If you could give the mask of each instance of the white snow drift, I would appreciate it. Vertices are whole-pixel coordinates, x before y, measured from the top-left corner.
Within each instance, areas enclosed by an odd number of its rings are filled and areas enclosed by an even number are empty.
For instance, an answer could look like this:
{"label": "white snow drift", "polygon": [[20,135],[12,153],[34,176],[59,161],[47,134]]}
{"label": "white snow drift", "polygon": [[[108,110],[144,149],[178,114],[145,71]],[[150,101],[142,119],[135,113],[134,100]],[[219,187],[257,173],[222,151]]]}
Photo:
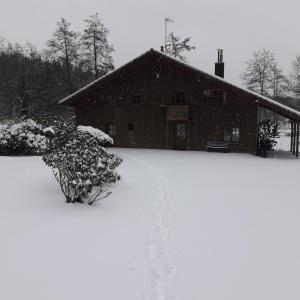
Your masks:
{"label": "white snow drift", "polygon": [[296,300],[300,298],[299,281],[300,271],[300,203],[299,199],[300,191],[299,179],[300,161],[295,159],[265,159],[245,154],[225,154],[155,150],[113,149],[125,160],[119,169],[123,180],[111,187],[112,195],[94,207],[66,204],[51,171],[45,166],[40,158],[14,158],[0,157],[0,189],[1,193],[0,210],[0,299],[11,300],[27,299],[34,300],[83,300],[118,300],[122,299],[139,300],[199,299],[212,300],[280,300],[285,299]]}

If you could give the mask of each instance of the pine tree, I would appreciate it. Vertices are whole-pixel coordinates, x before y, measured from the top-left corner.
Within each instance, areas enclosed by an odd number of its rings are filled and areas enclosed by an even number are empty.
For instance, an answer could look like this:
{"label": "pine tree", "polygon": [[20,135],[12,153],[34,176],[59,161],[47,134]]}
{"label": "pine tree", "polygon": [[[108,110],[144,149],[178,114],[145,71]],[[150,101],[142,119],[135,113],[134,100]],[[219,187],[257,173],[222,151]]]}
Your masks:
{"label": "pine tree", "polygon": [[193,50],[196,48],[193,46],[189,45],[190,41],[191,38],[189,37],[182,40],[181,37],[177,36],[172,32],[168,35],[167,41],[167,45],[165,50],[166,54],[167,54],[181,60],[185,62],[187,62],[187,58],[183,54],[183,52],[188,51],[188,52]]}
{"label": "pine tree", "polygon": [[113,51],[113,46],[108,44],[108,35],[109,31],[105,27],[101,21],[99,17],[98,12],[85,20],[86,26],[83,34],[81,38],[84,54],[88,69],[93,72],[95,79],[104,75],[108,72],[114,69],[113,60],[111,54]]}
{"label": "pine tree", "polygon": [[47,44],[49,48],[50,55],[64,63],[66,69],[67,77],[69,88],[69,92],[73,92],[74,86],[72,75],[72,71],[78,57],[78,51],[79,47],[78,38],[78,33],[70,30],[70,23],[66,21],[66,19],[62,18],[57,24],[57,28],[54,33],[52,39],[48,40]]}

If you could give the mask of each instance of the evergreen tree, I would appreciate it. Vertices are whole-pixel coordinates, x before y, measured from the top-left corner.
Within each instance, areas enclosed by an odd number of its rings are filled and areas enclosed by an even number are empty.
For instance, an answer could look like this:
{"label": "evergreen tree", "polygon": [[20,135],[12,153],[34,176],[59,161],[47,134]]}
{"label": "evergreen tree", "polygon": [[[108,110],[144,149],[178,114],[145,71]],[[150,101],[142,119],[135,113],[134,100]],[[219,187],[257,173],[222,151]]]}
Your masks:
{"label": "evergreen tree", "polygon": [[113,46],[108,44],[108,31],[103,24],[100,19],[98,13],[96,13],[85,20],[86,26],[83,34],[81,38],[82,46],[84,51],[84,55],[88,70],[93,72],[95,79],[102,76],[114,68],[113,64],[113,60],[111,54],[113,50]]}
{"label": "evergreen tree", "polygon": [[187,51],[191,51],[195,49],[195,47],[190,45],[190,37],[186,38],[182,40],[181,37],[177,36],[172,32],[168,35],[166,48],[165,50],[166,54],[167,54],[181,60],[185,62],[187,62],[187,58],[183,54],[183,52]]}
{"label": "evergreen tree", "polygon": [[267,151],[272,151],[276,145],[277,143],[276,139],[279,138],[279,128],[277,122],[275,122],[267,119],[262,121],[259,124],[258,131],[259,141],[258,150],[258,154],[263,156],[266,157],[267,153]]}
{"label": "evergreen tree", "polygon": [[66,21],[66,19],[62,18],[57,24],[57,28],[54,33],[52,39],[48,40],[47,44],[49,48],[50,55],[62,62],[65,66],[66,70],[69,89],[69,93],[74,91],[74,84],[73,79],[72,72],[77,60],[78,56],[79,45],[78,40],[78,33],[71,30],[70,27],[70,23]]}

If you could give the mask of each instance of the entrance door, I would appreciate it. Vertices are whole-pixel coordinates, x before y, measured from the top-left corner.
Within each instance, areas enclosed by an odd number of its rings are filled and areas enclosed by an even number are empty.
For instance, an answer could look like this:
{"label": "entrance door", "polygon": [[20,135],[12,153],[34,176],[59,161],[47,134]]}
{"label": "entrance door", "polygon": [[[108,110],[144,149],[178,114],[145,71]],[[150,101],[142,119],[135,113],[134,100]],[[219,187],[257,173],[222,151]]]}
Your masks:
{"label": "entrance door", "polygon": [[186,150],[186,123],[182,122],[176,122],[175,124],[175,128],[174,144],[174,148],[177,150]]}

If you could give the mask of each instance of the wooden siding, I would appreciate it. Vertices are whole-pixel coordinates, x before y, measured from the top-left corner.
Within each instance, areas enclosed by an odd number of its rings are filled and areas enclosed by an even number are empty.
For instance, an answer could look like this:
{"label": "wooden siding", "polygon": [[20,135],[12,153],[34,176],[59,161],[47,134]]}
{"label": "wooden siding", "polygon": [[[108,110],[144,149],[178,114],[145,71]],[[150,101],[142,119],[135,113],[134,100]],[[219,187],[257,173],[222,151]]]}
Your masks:
{"label": "wooden siding", "polygon": [[[256,153],[257,107],[254,97],[210,78],[200,75],[195,71],[155,54],[146,56],[129,65],[98,87],[86,92],[74,105],[78,124],[94,126],[104,130],[107,123],[116,123],[115,146],[122,147],[153,148],[160,149],[174,149],[174,135],[176,118],[168,118],[168,110],[174,110],[176,103],[176,93],[185,93],[187,102],[182,108],[184,113],[178,115],[188,115],[186,122],[187,128],[187,137],[186,146],[187,150],[204,150],[208,140],[223,141],[225,127],[240,128],[240,142],[231,144],[232,151]],[[206,102],[202,93],[207,90],[223,90],[227,95],[225,101],[217,102],[213,100]],[[128,130],[128,123],[133,124],[133,130]]]}

